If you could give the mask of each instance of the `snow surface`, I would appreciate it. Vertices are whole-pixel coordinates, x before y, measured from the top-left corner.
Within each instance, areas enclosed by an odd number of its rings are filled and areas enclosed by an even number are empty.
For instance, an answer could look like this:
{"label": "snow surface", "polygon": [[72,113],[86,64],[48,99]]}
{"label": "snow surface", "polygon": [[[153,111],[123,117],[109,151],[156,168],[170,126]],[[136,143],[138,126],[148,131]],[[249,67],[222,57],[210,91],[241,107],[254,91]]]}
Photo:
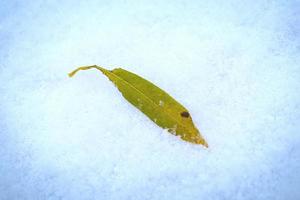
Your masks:
{"label": "snow surface", "polygon": [[[300,1],[285,1],[168,1],[44,1],[40,0],[32,1],[0,0],[0,193],[0,200],[64,199],[69,200],[79,199],[112,200],[127,199],[187,200],[204,199],[282,199],[295,200],[300,199],[300,49]],[[94,70],[81,72],[71,79],[66,75],[78,66],[97,64],[110,69],[122,67],[149,79],[168,92],[189,109],[194,121],[209,144],[209,149],[187,143],[165,132],[124,100],[112,83],[98,71]]]}

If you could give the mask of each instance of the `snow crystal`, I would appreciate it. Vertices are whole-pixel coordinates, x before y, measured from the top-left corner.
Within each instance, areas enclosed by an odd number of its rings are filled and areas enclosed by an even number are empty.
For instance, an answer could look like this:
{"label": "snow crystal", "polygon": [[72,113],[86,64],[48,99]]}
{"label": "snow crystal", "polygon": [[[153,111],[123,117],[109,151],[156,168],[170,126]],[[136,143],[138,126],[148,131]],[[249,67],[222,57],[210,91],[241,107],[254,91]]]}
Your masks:
{"label": "snow crystal", "polygon": [[159,102],[159,106],[163,107],[164,105],[164,103],[161,99]]}

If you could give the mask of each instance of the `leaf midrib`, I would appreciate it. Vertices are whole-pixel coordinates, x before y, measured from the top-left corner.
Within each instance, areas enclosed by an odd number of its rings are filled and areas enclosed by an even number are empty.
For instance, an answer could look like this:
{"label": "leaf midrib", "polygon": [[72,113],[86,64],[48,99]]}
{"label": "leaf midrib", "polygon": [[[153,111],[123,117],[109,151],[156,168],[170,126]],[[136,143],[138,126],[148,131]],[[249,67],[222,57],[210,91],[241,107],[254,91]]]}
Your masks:
{"label": "leaf midrib", "polygon": [[[135,87],[127,81],[122,78],[118,76],[112,72],[108,70],[106,70],[106,71],[114,76],[124,82],[139,93],[155,105],[157,106],[155,107],[161,107],[157,104],[150,98],[141,91]],[[165,113],[177,123],[181,125],[183,128],[189,132],[190,132],[186,126],[185,126],[180,122],[173,117],[167,110],[163,108],[165,111]]]}

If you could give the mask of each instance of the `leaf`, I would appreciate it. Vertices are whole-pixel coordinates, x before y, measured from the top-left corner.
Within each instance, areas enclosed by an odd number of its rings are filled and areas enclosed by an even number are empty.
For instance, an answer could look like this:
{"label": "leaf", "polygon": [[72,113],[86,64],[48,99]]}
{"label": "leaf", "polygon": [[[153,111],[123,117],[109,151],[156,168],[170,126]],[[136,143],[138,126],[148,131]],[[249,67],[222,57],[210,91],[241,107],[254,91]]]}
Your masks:
{"label": "leaf", "polygon": [[80,67],[75,70],[69,74],[70,77],[74,76],[79,70],[86,70],[94,68],[99,70],[111,80],[122,94],[124,98],[141,111],[159,126],[163,128],[168,130],[172,134],[180,136],[184,140],[192,143],[205,145],[203,146],[208,147],[206,142],[198,130],[193,123],[192,119],[187,109],[178,102],[163,90],[156,86],[152,83],[137,75],[133,73],[120,68],[109,70],[103,68],[95,65],[89,66]]}

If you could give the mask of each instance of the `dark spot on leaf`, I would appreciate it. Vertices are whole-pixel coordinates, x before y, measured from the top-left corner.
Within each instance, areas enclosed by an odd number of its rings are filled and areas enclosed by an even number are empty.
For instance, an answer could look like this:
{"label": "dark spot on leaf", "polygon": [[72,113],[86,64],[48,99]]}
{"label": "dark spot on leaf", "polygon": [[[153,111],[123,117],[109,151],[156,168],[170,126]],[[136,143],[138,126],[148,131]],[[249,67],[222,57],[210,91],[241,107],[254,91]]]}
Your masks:
{"label": "dark spot on leaf", "polygon": [[187,118],[190,116],[188,112],[185,111],[181,113],[181,116]]}

